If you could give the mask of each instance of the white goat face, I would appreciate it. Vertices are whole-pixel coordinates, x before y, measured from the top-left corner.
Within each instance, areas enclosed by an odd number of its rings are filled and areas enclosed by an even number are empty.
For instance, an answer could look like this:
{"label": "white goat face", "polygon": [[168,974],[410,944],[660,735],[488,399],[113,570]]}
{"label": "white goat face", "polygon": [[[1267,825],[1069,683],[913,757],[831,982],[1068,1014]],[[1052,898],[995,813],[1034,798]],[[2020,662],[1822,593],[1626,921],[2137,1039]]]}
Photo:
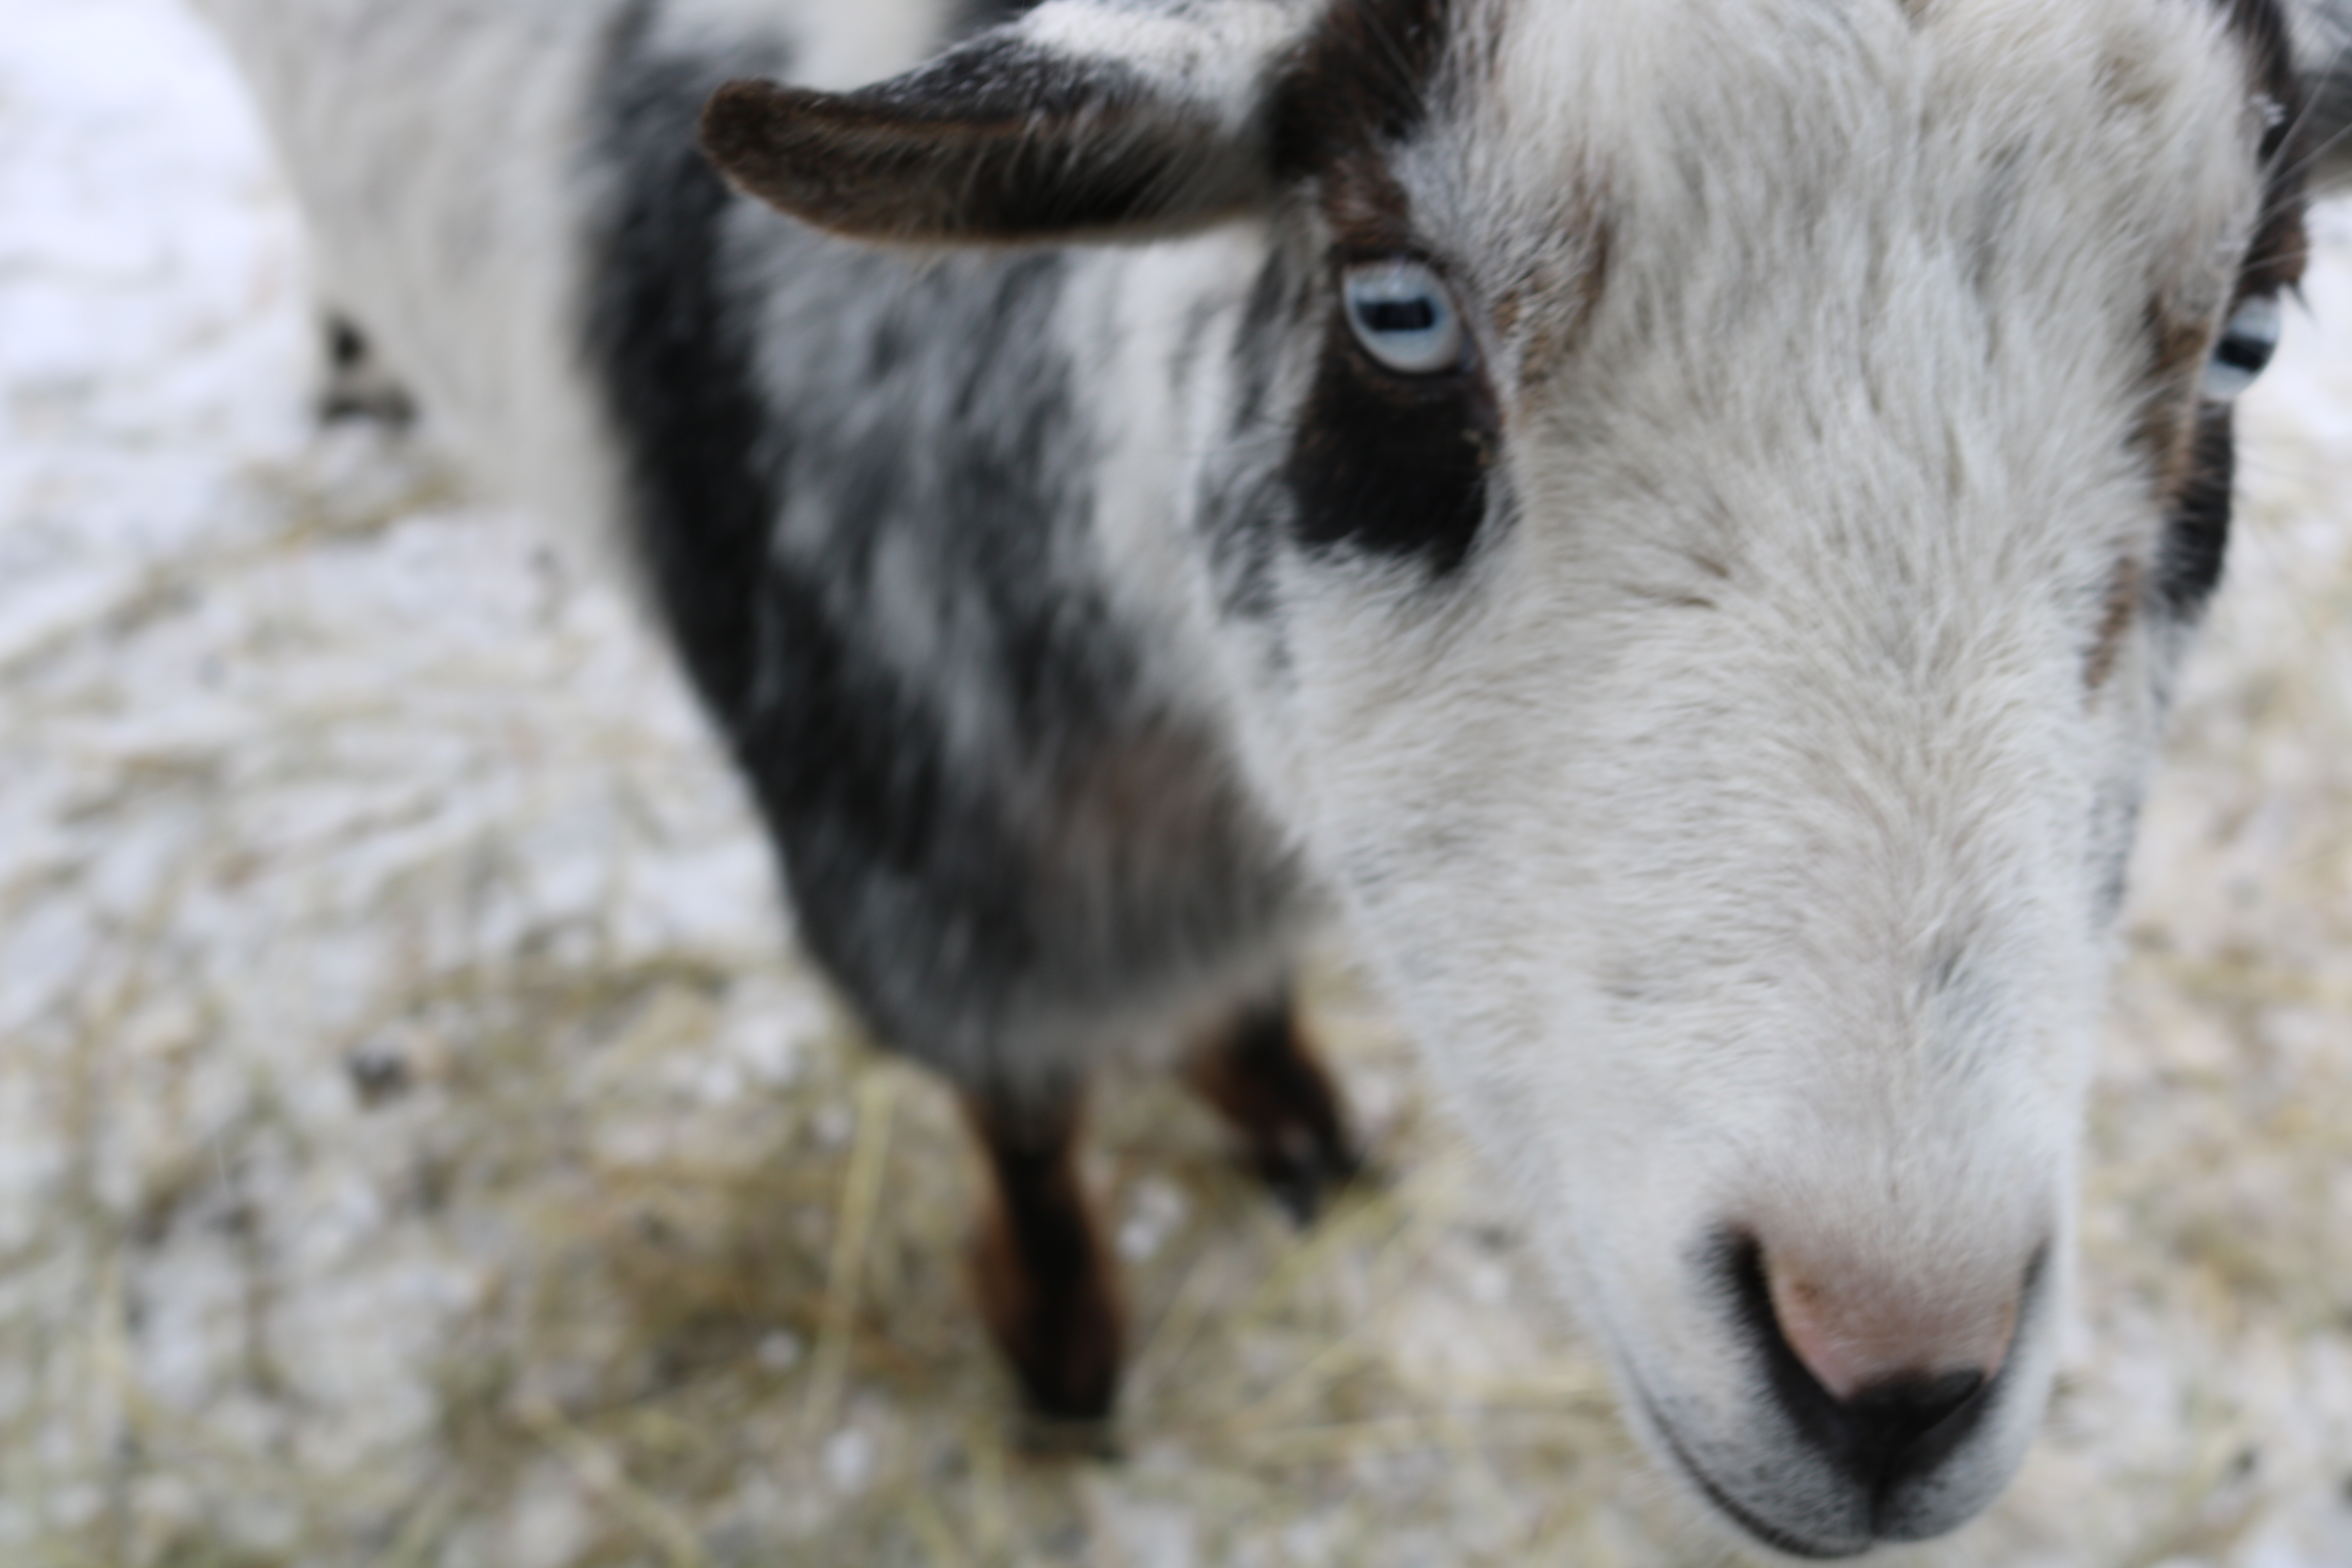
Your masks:
{"label": "white goat face", "polygon": [[2046,1397],[2065,1279],[2079,1107],[2131,820],[2183,632],[2215,574],[2228,510],[2230,370],[2263,348],[2263,310],[2300,265],[2288,72],[2276,19],[2260,0],[1385,0],[1322,16],[1239,0],[1157,9],[1057,2],[908,79],[845,100],[764,88],[722,95],[709,127],[722,163],[779,205],[855,233],[928,239],[1170,233],[1236,215],[1263,224],[1263,269],[1228,312],[1226,356],[1203,355],[1184,494],[1253,770],[1336,886],[1454,1100],[1512,1178],[1543,1252],[1609,1352],[1637,1425],[1713,1505],[1769,1547],[1821,1558],[1944,1532],[1977,1512],[2015,1469]]}
{"label": "white goat face", "polygon": [[1612,1351],[1638,1417],[1717,1504],[1766,1542],[1812,1555],[1937,1533],[1978,1510],[2019,1461],[2046,1394],[2063,1270],[2078,1107],[2121,866],[2212,492],[2189,493],[2227,435],[2198,404],[2198,370],[2244,282],[2266,210],[2260,76],[2209,6],[1692,5],[1522,8],[1434,69],[1430,116],[1397,150],[1327,181],[1295,268],[1313,293],[1317,252],[1409,252],[1442,277],[1469,330],[1451,388],[1362,363],[1355,332],[1327,327],[1301,403],[1294,536],[1257,563],[1286,698],[1267,738],[1433,1060],[1516,1172],[1545,1251]]}

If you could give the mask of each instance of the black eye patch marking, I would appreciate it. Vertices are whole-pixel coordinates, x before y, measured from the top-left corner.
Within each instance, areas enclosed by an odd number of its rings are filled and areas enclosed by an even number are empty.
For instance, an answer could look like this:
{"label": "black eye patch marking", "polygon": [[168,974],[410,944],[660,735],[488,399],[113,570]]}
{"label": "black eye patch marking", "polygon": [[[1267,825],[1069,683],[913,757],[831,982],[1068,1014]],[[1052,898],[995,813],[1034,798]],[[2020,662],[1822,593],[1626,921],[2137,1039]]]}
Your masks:
{"label": "black eye patch marking", "polygon": [[1411,299],[1402,288],[1359,290],[1359,314],[1350,321],[1342,275],[1347,263],[1422,263],[1408,203],[1391,169],[1391,155],[1426,124],[1443,61],[1454,0],[1360,0],[1331,7],[1324,25],[1292,63],[1277,90],[1272,140],[1277,178],[1312,188],[1338,252],[1318,363],[1282,468],[1295,539],[1308,549],[1416,559],[1435,575],[1451,574],[1465,562],[1489,508],[1501,425],[1493,395],[1468,344],[1457,362],[1445,353],[1441,314],[1463,300]]}
{"label": "black eye patch marking", "polygon": [[2231,524],[2235,446],[2230,405],[2212,402],[2200,408],[2191,443],[2188,473],[2177,494],[2174,510],[2158,561],[2155,585],[2162,604],[2177,619],[2192,619],[2201,612],[2218,584],[2225,558]]}
{"label": "black eye patch marking", "polygon": [[[1500,442],[1499,420],[1491,391],[1475,363],[1444,374],[1404,375],[1373,360],[1341,311],[1334,310],[1311,390],[1301,415],[1286,476],[1296,500],[1295,536],[1312,550],[1342,550],[1416,559],[1436,576],[1451,575],[1466,561],[1490,506],[1489,471]],[[1400,318],[1399,330],[1412,330],[1426,323]]]}

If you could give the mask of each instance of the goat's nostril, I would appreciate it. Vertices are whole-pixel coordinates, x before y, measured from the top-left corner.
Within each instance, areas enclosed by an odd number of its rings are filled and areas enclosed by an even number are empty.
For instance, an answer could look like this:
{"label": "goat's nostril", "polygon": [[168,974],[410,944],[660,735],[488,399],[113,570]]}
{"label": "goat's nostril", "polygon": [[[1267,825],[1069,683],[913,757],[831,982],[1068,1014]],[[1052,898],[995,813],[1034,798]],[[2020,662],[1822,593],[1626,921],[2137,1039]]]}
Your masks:
{"label": "goat's nostril", "polygon": [[1968,1369],[1930,1375],[1901,1377],[1864,1387],[1841,1401],[1864,1450],[1888,1456],[1903,1455],[1973,1399],[1990,1380],[1982,1370]]}

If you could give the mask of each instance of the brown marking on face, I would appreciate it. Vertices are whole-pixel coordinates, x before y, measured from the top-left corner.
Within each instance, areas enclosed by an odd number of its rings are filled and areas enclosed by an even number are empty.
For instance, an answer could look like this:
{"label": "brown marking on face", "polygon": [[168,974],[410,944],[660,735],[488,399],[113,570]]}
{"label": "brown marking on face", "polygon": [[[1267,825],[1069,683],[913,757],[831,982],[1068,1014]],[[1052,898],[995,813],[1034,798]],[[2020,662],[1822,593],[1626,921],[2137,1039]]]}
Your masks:
{"label": "brown marking on face", "polygon": [[1393,151],[1425,122],[1450,0],[1363,0],[1337,5],[1286,73],[1279,91],[1275,142],[1277,166],[1287,175],[1312,177],[1337,249],[1342,256],[1362,258],[1420,251],[1409,199],[1388,163]]}
{"label": "brown marking on face", "polygon": [[[1362,0],[1337,7],[1286,78],[1276,141],[1278,165],[1288,174],[1315,176],[1337,250],[1349,258],[1407,253],[1436,260],[1413,225],[1410,201],[1388,164],[1391,153],[1423,126],[1449,83],[1499,77],[1505,57],[1496,29],[1469,26],[1461,0]],[[1559,242],[1552,252],[1495,289],[1485,322],[1505,337],[1525,336],[1526,362],[1538,378],[1552,374],[1596,306],[1607,275],[1609,232],[1597,195],[1572,193],[1550,229]]]}
{"label": "brown marking on face", "polygon": [[1351,156],[1378,155],[1405,140],[1426,121],[1455,0],[1357,0],[1335,5],[1288,68],[1278,89],[1274,142],[1276,171],[1283,177],[1323,175]]}
{"label": "brown marking on face", "polygon": [[1368,258],[1398,254],[1420,254],[1423,248],[1415,234],[1409,198],[1383,160],[1368,150],[1352,152],[1328,170],[1321,184],[1322,208],[1338,253],[1344,258]]}
{"label": "brown marking on face", "polygon": [[2096,694],[2111,677],[2118,662],[2126,633],[2136,619],[2144,592],[2147,575],[2145,568],[2135,559],[2121,561],[2110,583],[2100,625],[2084,662],[2084,681],[2086,691]]}
{"label": "brown marking on face", "polygon": [[1578,197],[1554,226],[1557,247],[1523,270],[1518,279],[1499,292],[1493,311],[1498,331],[1519,339],[1518,382],[1523,388],[1536,390],[1559,374],[1599,306],[1608,285],[1613,231],[1597,198]]}
{"label": "brown marking on face", "polygon": [[2212,343],[2212,327],[2207,321],[2184,315],[2158,299],[2147,307],[2145,330],[2150,349],[2140,419],[2133,441],[2154,468],[2158,493],[2168,497],[2177,494],[2186,479],[2193,451],[2197,388]]}

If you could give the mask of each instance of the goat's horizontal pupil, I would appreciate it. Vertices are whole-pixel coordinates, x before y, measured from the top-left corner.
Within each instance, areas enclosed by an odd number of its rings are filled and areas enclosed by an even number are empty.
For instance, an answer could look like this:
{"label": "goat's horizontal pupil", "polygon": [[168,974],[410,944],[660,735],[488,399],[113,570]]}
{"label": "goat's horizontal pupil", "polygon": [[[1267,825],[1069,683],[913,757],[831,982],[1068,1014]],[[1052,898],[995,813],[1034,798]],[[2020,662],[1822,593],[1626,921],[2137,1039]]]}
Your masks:
{"label": "goat's horizontal pupil", "polygon": [[2223,364],[2250,373],[2258,373],[2265,367],[2273,355],[2274,344],[2253,337],[2231,336],[2223,339],[2216,350],[2216,356]]}
{"label": "goat's horizontal pupil", "polygon": [[1368,329],[1381,332],[1416,332],[1429,330],[1436,323],[1437,314],[1433,302],[1425,298],[1366,302],[1359,306],[1359,312]]}

